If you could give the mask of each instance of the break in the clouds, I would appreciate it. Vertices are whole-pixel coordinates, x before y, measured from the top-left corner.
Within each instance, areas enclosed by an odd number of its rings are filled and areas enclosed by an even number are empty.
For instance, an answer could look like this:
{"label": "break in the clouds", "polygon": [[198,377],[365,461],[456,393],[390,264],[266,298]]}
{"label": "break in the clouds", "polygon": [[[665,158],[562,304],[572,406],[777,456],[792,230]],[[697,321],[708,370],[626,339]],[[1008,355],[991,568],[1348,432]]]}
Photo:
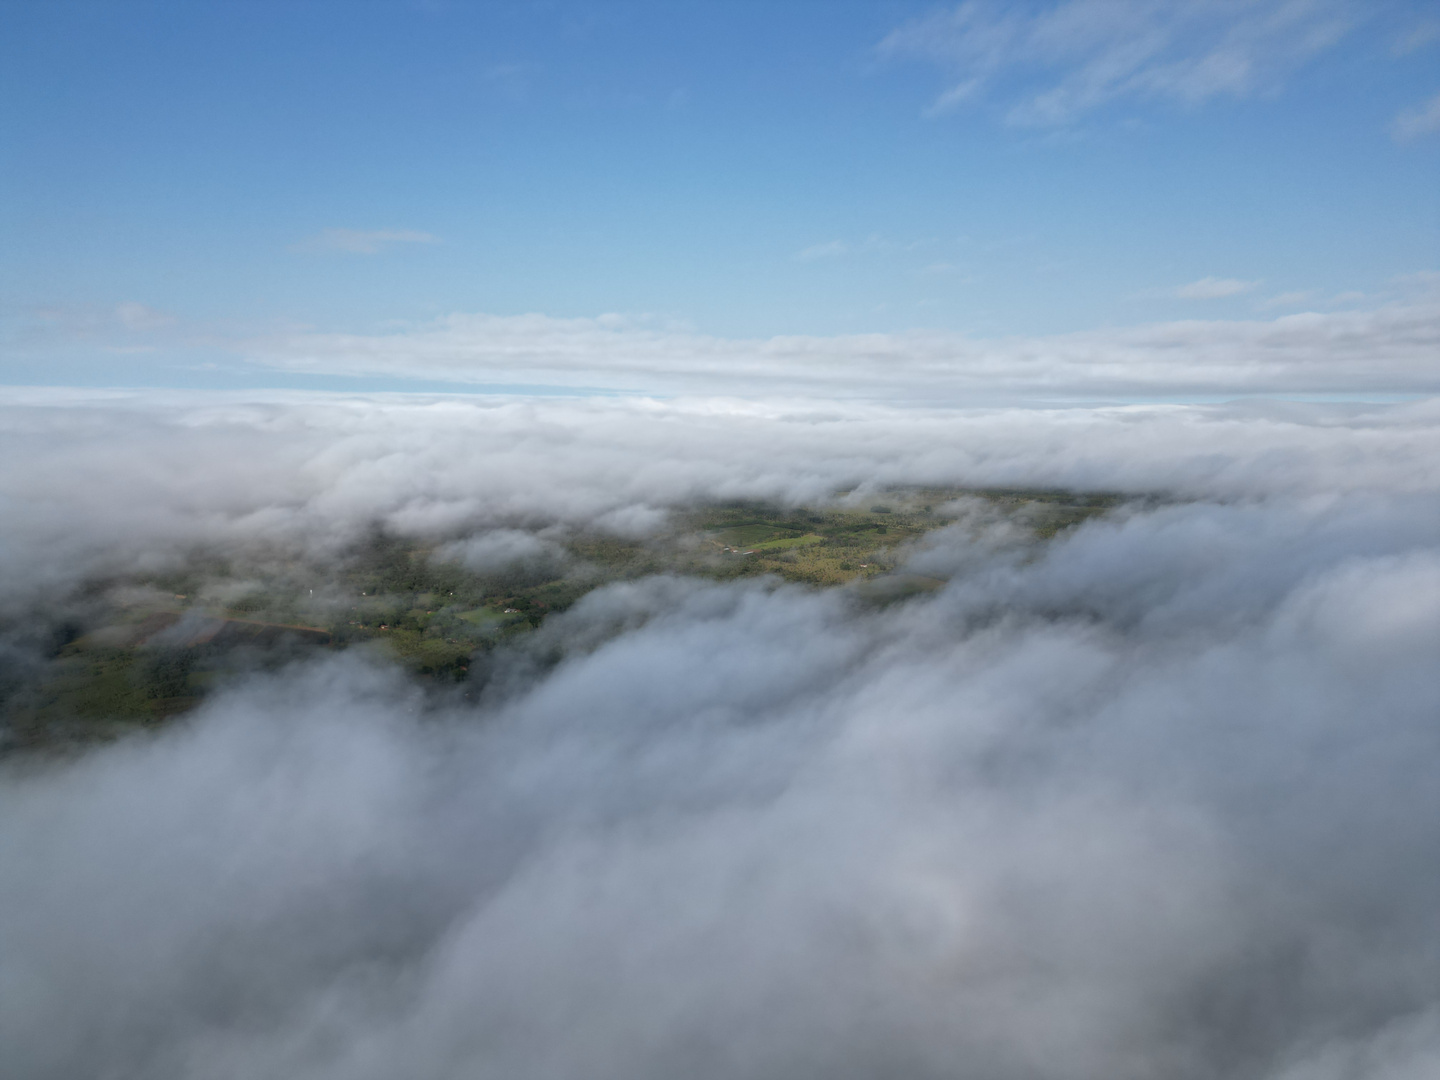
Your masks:
{"label": "break in the clouds", "polygon": [[476,701],[426,698],[380,660],[352,653],[232,685],[189,721],[61,761],[10,762],[0,774],[0,1072],[29,1080],[230,1078],[845,1078],[1416,1080],[1440,1068],[1440,728],[1440,473],[1436,403],[960,411],[809,402],[144,396],[13,393],[4,413],[5,576],[62,593],[93,556],[149,560],[307,538],[320,549],[360,525],[458,539],[447,557],[499,563],[545,556],[542,523],[596,527],[695,498],[823,499],[837,487],[916,483],[1073,485],[1154,494],[1043,546],[1015,543],[979,505],[957,504],[956,521],[904,555],[915,572],[949,579],[936,593],[885,606],[848,591],[649,578],[599,590],[491,663],[492,681]]}
{"label": "break in the clouds", "polygon": [[1193,106],[1216,97],[1244,98],[1279,86],[1290,72],[1337,43],[1364,13],[1357,5],[1333,0],[1199,0],[1076,0],[1038,7],[985,0],[967,0],[950,10],[921,16],[893,30],[879,46],[882,56],[930,60],[947,72],[950,83],[930,108],[938,114],[984,98],[998,99],[1009,124],[1042,126],[1064,124],[1114,100],[1159,98]]}
{"label": "break in the clouds", "polygon": [[439,238],[429,233],[410,229],[391,229],[361,230],[345,228],[330,228],[297,243],[292,250],[319,253],[329,252],[356,255],[372,255],[381,253],[399,245],[436,244],[440,242]]}

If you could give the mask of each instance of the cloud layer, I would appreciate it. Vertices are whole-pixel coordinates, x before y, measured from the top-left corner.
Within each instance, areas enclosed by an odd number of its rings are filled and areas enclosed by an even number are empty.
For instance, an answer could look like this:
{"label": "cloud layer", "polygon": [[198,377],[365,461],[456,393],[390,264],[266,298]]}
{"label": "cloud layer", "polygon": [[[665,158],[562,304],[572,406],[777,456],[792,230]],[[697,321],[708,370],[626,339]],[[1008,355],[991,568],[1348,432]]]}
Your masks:
{"label": "cloud layer", "polygon": [[[1246,319],[1200,319],[1110,327],[1040,336],[978,337],[946,330],[743,338],[714,336],[652,317],[611,314],[589,317],[455,313],[424,322],[392,322],[367,333],[291,327],[263,332],[195,325],[132,301],[112,309],[46,310],[14,323],[10,342],[15,360],[57,378],[67,363],[103,344],[108,352],[154,352],[158,372],[211,371],[264,384],[276,376],[396,382],[467,384],[493,389],[773,397],[778,395],[960,405],[1186,398],[1251,394],[1432,394],[1440,391],[1440,274],[1424,271],[1393,278],[1382,293],[1323,296],[1315,291],[1288,290],[1271,300],[1249,299],[1254,311],[1319,305],[1310,309]],[[1182,285],[1164,284],[1133,294],[1131,300],[1224,300],[1255,291],[1258,279],[1209,276]],[[887,243],[874,237],[855,244],[835,240],[800,253],[813,259]],[[928,273],[956,269],[939,262]]]}
{"label": "cloud layer", "polygon": [[6,592],[33,594],[99,567],[158,566],[198,545],[277,545],[323,553],[353,540],[377,522],[406,535],[454,537],[469,529],[595,524],[622,530],[656,519],[664,507],[705,498],[759,498],[801,502],[864,484],[1031,485],[1229,497],[1361,490],[1432,493],[1437,487],[1440,435],[1434,400],[1391,406],[1271,404],[1038,409],[944,409],[803,400],[446,397],[307,395],[255,397],[12,390],[0,415],[0,449],[11,466],[0,479],[6,528],[0,558]]}
{"label": "cloud layer", "polygon": [[190,551],[324,550],[371,526],[452,541],[448,555],[489,567],[548,556],[539,525],[643,530],[671,505],[698,498],[821,499],[838,487],[907,483],[1073,485],[1172,496],[1133,504],[1041,548],[999,542],[994,524],[967,510],[908,555],[912,570],[950,578],[938,593],[882,606],[853,591],[649,578],[599,590],[489,662],[492,678],[477,701],[426,697],[378,659],[353,652],[231,685],[190,722],[61,761],[11,761],[0,770],[0,1073],[31,1078],[168,1078],[741,1077],[1268,1080],[1416,1080],[1440,1067],[1440,729],[1440,471],[1437,401],[1386,406],[1276,404],[960,410],[807,401],[135,395],[11,391],[2,412],[5,614],[62,596],[89,572],[178,561]]}
{"label": "cloud layer", "polygon": [[352,657],[254,682],[218,698],[193,725],[27,774],[12,772],[0,787],[6,1072],[29,1077],[673,1077],[1136,1077],[1412,1080],[1440,1065],[1440,887],[1435,850],[1440,565],[1433,505],[1354,495],[1337,501],[1177,506],[1086,527],[1036,562],[977,549],[962,526],[933,542],[929,555],[967,567],[937,598],[870,612],[841,593],[654,580],[597,592],[543,633],[568,659],[476,708],[430,709],[392,674]]}
{"label": "cloud layer", "polygon": [[[1187,321],[1036,337],[983,340],[946,332],[722,339],[615,316],[563,319],[544,316],[457,315],[383,334],[300,333],[251,342],[243,350],[253,362],[288,372],[412,378],[491,384],[572,386],[655,393],[797,394],[959,402],[1248,393],[1435,393],[1440,387],[1435,355],[1440,349],[1440,297],[1430,276],[1420,275],[1405,298],[1373,309],[1300,314],[1255,321]],[[1208,299],[1233,295],[1254,285],[1249,281],[1207,278],[1179,289],[1182,297]]]}

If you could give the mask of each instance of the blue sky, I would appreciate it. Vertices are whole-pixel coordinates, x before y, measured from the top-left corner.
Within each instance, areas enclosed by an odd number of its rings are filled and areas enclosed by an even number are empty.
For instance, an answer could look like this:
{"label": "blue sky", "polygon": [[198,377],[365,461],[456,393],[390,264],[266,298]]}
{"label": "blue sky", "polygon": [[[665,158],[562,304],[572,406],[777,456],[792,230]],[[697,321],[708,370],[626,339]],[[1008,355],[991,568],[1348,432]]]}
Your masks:
{"label": "blue sky", "polygon": [[264,361],[265,345],[300,335],[402,335],[457,315],[618,318],[639,331],[723,340],[937,331],[992,341],[1187,320],[1251,321],[1400,304],[1440,263],[1440,4],[1275,0],[1072,0],[1066,3],[613,3],[6,3],[0,10],[0,284],[4,382],[177,384],[292,379],[304,363]]}

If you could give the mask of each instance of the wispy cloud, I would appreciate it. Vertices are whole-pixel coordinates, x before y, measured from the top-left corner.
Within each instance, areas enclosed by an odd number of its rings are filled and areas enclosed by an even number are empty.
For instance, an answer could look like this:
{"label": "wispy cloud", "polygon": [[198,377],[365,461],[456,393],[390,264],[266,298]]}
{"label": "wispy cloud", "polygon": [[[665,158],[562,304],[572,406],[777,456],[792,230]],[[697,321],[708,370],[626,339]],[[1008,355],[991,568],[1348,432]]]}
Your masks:
{"label": "wispy cloud", "polygon": [[126,330],[137,331],[153,330],[174,324],[177,320],[174,316],[143,304],[134,301],[117,304],[114,310],[115,317]]}
{"label": "wispy cloud", "polygon": [[142,347],[136,337],[156,335],[177,326],[179,320],[175,315],[137,301],[125,301],[108,305],[86,305],[54,304],[21,309],[9,328],[10,334],[6,343],[11,349],[41,347],[61,342],[104,341],[109,351],[135,350]]}
{"label": "wispy cloud", "polygon": [[1267,310],[1284,307],[1293,307],[1309,303],[1316,294],[1308,289],[1284,292],[1268,298],[1260,302],[1258,306],[1263,310]]}
{"label": "wispy cloud", "polygon": [[1070,0],[1036,8],[993,0],[969,0],[950,11],[919,17],[898,27],[879,44],[881,56],[930,60],[947,71],[951,84],[932,102],[929,113],[945,112],[990,94],[1005,99],[1007,123],[1046,126],[1063,124],[1115,99],[1161,98],[1194,105],[1222,95],[1239,99],[1275,87],[1294,69],[1340,40],[1356,19],[1352,6],[1339,0],[1257,0],[1247,3],[1216,3],[1211,0]]}
{"label": "wispy cloud", "polygon": [[439,238],[427,232],[405,229],[360,230],[344,228],[332,228],[325,230],[294,245],[293,250],[305,252],[332,252],[348,254],[369,255],[377,254],[397,245],[416,244],[437,244],[441,242]]}
{"label": "wispy cloud", "polygon": [[1440,92],[1426,101],[1399,113],[1390,125],[1390,131],[1394,139],[1399,142],[1408,142],[1440,131]]}
{"label": "wispy cloud", "polygon": [[835,258],[856,254],[882,252],[899,253],[916,251],[934,246],[938,240],[934,237],[923,237],[907,240],[895,239],[880,233],[872,233],[861,240],[855,241],[836,239],[812,245],[796,253],[795,258],[799,261],[809,261]]}
{"label": "wispy cloud", "polygon": [[487,68],[481,73],[484,80],[502,96],[513,102],[521,102],[528,96],[534,71],[530,65],[518,63],[498,63]]}
{"label": "wispy cloud", "polygon": [[1396,41],[1392,51],[1397,55],[1406,55],[1440,42],[1440,19],[1427,19],[1415,25]]}
{"label": "wispy cloud", "polygon": [[[1434,357],[1440,345],[1440,293],[1420,282],[1401,300],[1369,310],[1297,314],[1249,321],[1192,320],[1037,337],[986,339],[946,332],[726,339],[625,320],[460,314],[387,334],[296,333],[255,340],[242,349],[253,362],[292,372],[489,384],[571,386],[651,393],[818,394],[859,399],[1004,400],[1052,397],[1170,396],[1203,393],[1433,393],[1440,390]],[[1211,282],[1207,295],[1230,295],[1231,285]]]}
{"label": "wispy cloud", "polygon": [[1260,282],[1228,278],[1207,277],[1176,288],[1173,294],[1176,298],[1201,300],[1218,299],[1232,296],[1254,289]]}
{"label": "wispy cloud", "polygon": [[848,254],[851,250],[850,245],[842,240],[833,240],[828,242],[811,245],[796,253],[795,258],[799,261],[811,261],[837,258]]}

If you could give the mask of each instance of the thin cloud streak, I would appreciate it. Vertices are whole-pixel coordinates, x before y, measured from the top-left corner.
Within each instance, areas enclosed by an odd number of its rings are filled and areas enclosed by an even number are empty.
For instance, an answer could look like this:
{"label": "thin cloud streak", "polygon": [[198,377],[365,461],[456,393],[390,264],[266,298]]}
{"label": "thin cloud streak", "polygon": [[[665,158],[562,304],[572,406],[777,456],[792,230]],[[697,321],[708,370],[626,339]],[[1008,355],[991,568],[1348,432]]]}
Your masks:
{"label": "thin cloud streak", "polygon": [[330,228],[294,245],[293,250],[299,252],[322,253],[326,252],[359,255],[372,255],[381,253],[398,245],[420,244],[425,245],[437,244],[441,242],[439,238],[429,233],[406,229],[359,230],[343,228]]}
{"label": "thin cloud streak", "polygon": [[[561,319],[544,316],[455,315],[387,334],[299,334],[253,342],[243,351],[253,363],[291,372],[419,378],[459,382],[597,387],[646,393],[791,394],[961,401],[1051,398],[1266,393],[1432,393],[1440,389],[1440,373],[1432,360],[1440,346],[1440,296],[1429,283],[1419,282],[1409,298],[1367,311],[1295,314],[1264,321],[1187,321],[1028,338],[979,339],[946,332],[726,339],[667,329],[620,317]],[[1251,283],[1207,279],[1187,287],[1198,298],[1239,294]]]}
{"label": "thin cloud streak", "polygon": [[1072,123],[1087,113],[1120,99],[1166,99],[1194,106],[1218,97],[1245,98],[1278,86],[1294,70],[1337,43],[1364,13],[1354,4],[1321,0],[1263,0],[1245,3],[1215,3],[1210,0],[1070,0],[1027,10],[990,0],[968,0],[949,11],[923,16],[894,29],[877,47],[884,58],[929,60],[949,73],[952,83],[929,107],[933,116],[991,96],[1000,101],[1005,121],[1018,126],[1057,126]]}
{"label": "thin cloud streak", "polygon": [[1206,277],[1179,287],[1174,290],[1174,296],[1181,299],[1195,299],[1204,300],[1225,298],[1252,290],[1258,286],[1261,282],[1227,278]]}
{"label": "thin cloud streak", "polygon": [[826,259],[838,258],[849,253],[851,249],[850,245],[840,239],[812,245],[798,251],[795,257],[797,261],[805,262]]}
{"label": "thin cloud streak", "polygon": [[1410,142],[1440,131],[1440,92],[1425,102],[1403,111],[1391,122],[1390,130],[1393,138],[1398,142]]}
{"label": "thin cloud streak", "polygon": [[178,320],[172,315],[140,303],[131,301],[122,303],[115,307],[114,314],[127,331],[151,331],[174,325]]}
{"label": "thin cloud streak", "polygon": [[1313,301],[1316,295],[1313,290],[1294,290],[1277,294],[1262,301],[1257,305],[1263,310],[1267,310],[1282,307],[1296,307]]}

